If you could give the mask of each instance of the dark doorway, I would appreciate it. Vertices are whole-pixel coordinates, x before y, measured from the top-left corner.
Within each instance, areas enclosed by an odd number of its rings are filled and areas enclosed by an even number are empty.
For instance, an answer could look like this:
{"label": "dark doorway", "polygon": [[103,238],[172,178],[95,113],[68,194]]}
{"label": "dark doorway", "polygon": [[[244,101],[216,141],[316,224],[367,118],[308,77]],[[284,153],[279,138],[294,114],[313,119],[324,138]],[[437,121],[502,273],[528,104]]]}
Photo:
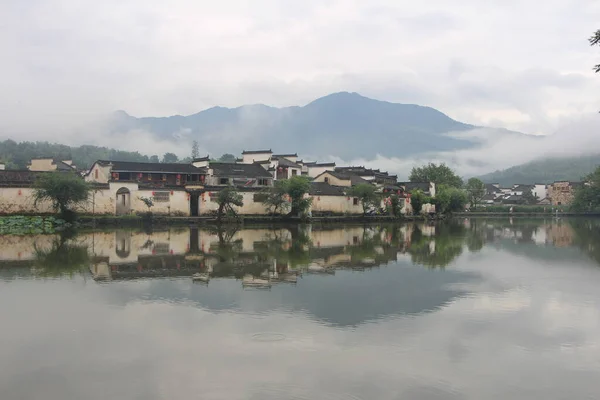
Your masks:
{"label": "dark doorway", "polygon": [[198,216],[199,214],[199,194],[197,193],[191,193],[190,196],[190,215],[194,217]]}
{"label": "dark doorway", "polygon": [[199,241],[199,231],[197,227],[194,227],[190,228],[190,248],[189,252],[192,253],[198,253],[200,252]]}

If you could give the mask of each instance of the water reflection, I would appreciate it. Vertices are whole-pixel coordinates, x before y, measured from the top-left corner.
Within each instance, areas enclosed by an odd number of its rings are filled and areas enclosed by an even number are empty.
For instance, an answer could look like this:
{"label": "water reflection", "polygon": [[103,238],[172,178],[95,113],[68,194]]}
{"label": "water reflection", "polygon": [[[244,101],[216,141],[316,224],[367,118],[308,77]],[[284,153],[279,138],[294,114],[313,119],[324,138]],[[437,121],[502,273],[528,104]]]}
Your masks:
{"label": "water reflection", "polygon": [[[2,329],[0,333],[0,399],[143,398],[269,399],[273,398],[378,399],[464,399],[597,398],[600,320],[598,223],[587,220],[531,220],[489,219],[460,219],[444,223],[337,227],[305,226],[254,227],[243,229],[173,229],[151,232],[130,231],[82,232],[75,236],[0,236],[0,292]],[[191,277],[198,273],[209,275],[209,282],[194,283]],[[246,285],[250,280],[269,283],[267,288]]]}

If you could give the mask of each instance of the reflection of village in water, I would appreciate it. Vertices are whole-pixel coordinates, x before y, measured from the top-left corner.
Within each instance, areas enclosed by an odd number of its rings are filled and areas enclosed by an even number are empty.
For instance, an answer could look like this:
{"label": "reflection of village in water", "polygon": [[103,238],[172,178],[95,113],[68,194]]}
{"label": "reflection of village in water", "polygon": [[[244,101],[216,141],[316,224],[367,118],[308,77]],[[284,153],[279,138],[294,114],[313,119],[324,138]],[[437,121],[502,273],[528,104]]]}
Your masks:
{"label": "reflection of village in water", "polygon": [[118,231],[80,233],[71,239],[55,235],[23,236],[0,236],[0,265],[4,278],[23,275],[56,276],[89,270],[95,281],[113,281],[146,278],[169,277],[188,277],[199,283],[207,283],[214,278],[238,278],[244,287],[267,288],[280,283],[296,283],[299,277],[305,274],[333,274],[340,269],[360,271],[385,265],[407,254],[414,264],[430,267],[445,267],[464,251],[479,251],[485,244],[518,242],[541,246],[566,247],[577,246],[600,263],[600,255],[596,245],[600,236],[597,223],[584,220],[555,221],[551,220],[465,219],[435,224],[415,223],[395,225],[340,226],[330,227],[304,225],[238,229],[178,228],[149,232],[122,230]]}

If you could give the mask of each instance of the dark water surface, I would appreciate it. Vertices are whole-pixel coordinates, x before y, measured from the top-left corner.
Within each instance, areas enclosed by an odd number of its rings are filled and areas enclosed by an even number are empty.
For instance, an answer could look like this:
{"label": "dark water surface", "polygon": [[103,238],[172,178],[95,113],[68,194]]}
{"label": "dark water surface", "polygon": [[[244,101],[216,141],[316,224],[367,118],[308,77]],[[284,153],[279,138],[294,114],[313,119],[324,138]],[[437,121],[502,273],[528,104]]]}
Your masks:
{"label": "dark water surface", "polygon": [[405,225],[266,228],[235,230],[174,229],[152,232],[122,231],[82,233],[70,238],[55,236],[0,236],[0,399],[77,399],[426,399],[600,399],[600,225],[598,221],[574,220],[465,219],[436,225],[410,224]]}

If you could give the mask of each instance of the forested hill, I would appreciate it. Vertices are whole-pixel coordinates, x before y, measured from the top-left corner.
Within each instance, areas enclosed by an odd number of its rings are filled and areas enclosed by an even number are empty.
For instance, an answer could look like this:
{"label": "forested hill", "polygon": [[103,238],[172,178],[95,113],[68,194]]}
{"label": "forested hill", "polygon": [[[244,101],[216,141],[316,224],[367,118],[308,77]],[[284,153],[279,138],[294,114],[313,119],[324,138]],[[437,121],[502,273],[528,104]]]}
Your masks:
{"label": "forested hill", "polygon": [[493,172],[480,177],[481,180],[487,183],[499,183],[503,186],[507,186],[517,184],[551,183],[555,181],[565,180],[570,181],[579,181],[594,170],[600,163],[600,154],[593,155],[561,158],[550,158],[534,161],[516,166],[500,171]]}
{"label": "forested hill", "polygon": [[0,141],[0,162],[5,162],[8,169],[26,169],[28,164],[32,158],[40,158],[45,157],[63,160],[72,159],[78,169],[84,169],[90,167],[95,161],[100,159],[109,160],[134,161],[141,162],[159,162],[158,156],[149,157],[136,152],[130,152],[117,150],[104,147],[85,145],[77,147],[72,147],[60,144],[54,144],[47,142],[22,142],[18,143],[12,140]]}

